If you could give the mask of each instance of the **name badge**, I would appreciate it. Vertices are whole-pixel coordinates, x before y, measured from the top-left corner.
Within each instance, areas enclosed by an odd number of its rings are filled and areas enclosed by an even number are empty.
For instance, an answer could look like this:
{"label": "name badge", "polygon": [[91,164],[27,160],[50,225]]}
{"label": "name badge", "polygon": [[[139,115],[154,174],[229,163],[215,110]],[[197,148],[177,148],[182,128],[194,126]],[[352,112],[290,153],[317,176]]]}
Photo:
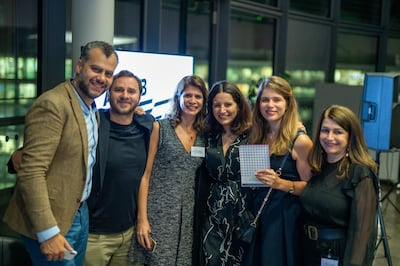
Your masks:
{"label": "name badge", "polygon": [[194,157],[200,157],[204,158],[205,156],[205,147],[193,146],[191,148],[191,156]]}
{"label": "name badge", "polygon": [[339,260],[338,258],[334,256],[328,255],[329,256],[325,256],[321,257],[321,266],[339,266]]}

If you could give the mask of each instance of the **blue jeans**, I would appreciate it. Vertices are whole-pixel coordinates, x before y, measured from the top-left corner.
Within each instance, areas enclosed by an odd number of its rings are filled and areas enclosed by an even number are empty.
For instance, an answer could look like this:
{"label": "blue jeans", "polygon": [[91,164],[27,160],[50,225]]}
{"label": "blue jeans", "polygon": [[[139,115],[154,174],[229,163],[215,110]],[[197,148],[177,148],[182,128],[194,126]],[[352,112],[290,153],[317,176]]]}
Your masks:
{"label": "blue jeans", "polygon": [[21,237],[34,265],[37,266],[47,265],[56,266],[82,266],[84,262],[84,257],[85,257],[88,235],[88,208],[86,202],[84,202],[78,211],[69,230],[65,236],[66,239],[69,243],[77,252],[77,254],[74,259],[70,260],[56,261],[48,261],[46,256],[41,252],[40,247],[40,243],[35,239],[30,238],[23,236]]}

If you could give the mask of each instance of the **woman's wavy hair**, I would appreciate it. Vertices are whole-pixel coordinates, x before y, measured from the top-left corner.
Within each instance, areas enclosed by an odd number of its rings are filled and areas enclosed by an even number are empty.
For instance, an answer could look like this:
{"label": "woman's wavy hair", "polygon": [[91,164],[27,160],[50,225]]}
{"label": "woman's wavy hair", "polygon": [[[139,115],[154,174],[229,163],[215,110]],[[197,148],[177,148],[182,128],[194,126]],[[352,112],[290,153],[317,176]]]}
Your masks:
{"label": "woman's wavy hair", "polygon": [[328,118],[335,122],[347,132],[349,136],[348,141],[347,154],[339,164],[339,169],[337,178],[342,179],[347,178],[349,169],[351,164],[354,163],[368,166],[374,173],[377,173],[377,165],[374,160],[370,157],[359,120],[352,110],[346,107],[338,105],[331,105],[323,111],[318,123],[317,130],[314,136],[314,144],[309,156],[309,162],[312,168],[312,170],[315,174],[319,174],[323,166],[327,161],[327,156],[319,140],[321,131],[321,126],[324,119]]}
{"label": "woman's wavy hair", "polygon": [[215,96],[219,93],[227,93],[231,95],[234,101],[238,106],[238,110],[237,115],[233,121],[231,125],[231,130],[233,134],[240,135],[248,132],[251,126],[251,111],[249,103],[246,98],[235,84],[224,80],[214,83],[210,91],[207,107],[208,111],[206,122],[207,122],[207,132],[208,132],[214,135],[217,135],[223,132],[223,128],[214,116],[213,111],[213,103]]}
{"label": "woman's wavy hair", "polygon": [[181,118],[183,111],[180,106],[180,97],[188,86],[192,86],[197,88],[201,91],[203,98],[203,105],[201,111],[197,114],[194,122],[193,127],[198,133],[202,133],[205,128],[205,123],[204,123],[206,115],[207,110],[206,103],[207,105],[208,91],[206,85],[203,79],[198,76],[194,75],[189,75],[191,76],[186,76],[181,79],[178,83],[172,100],[171,111],[167,115],[168,118],[172,119],[175,127],[181,122]]}
{"label": "woman's wavy hair", "polygon": [[298,111],[298,107],[291,87],[287,81],[280,77],[276,76],[271,76],[270,78],[266,78],[261,81],[255,104],[253,110],[253,124],[250,136],[249,143],[258,144],[270,144],[268,140],[267,135],[271,130],[269,122],[262,116],[260,108],[261,97],[264,89],[271,89],[283,97],[286,103],[286,110],[282,118],[280,129],[274,144],[270,148],[270,154],[274,154],[281,155],[285,153],[290,149],[291,143],[297,133],[299,125],[298,124],[300,120]]}

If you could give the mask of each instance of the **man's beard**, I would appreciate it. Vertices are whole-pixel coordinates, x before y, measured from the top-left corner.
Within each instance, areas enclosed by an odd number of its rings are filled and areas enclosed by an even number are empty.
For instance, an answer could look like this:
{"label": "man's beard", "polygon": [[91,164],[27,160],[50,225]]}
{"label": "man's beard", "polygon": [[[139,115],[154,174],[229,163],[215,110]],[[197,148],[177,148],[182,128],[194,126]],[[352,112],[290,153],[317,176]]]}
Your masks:
{"label": "man's beard", "polygon": [[122,110],[118,108],[114,108],[116,107],[113,108],[111,105],[111,108],[113,111],[114,112],[117,114],[122,115],[131,115],[133,114],[135,109],[137,106],[137,104],[135,105],[131,108],[127,110]]}
{"label": "man's beard", "polygon": [[81,92],[86,96],[92,99],[94,99],[99,96],[101,96],[96,94],[91,93],[88,87],[84,82],[85,81],[80,80],[78,84],[78,86]]}

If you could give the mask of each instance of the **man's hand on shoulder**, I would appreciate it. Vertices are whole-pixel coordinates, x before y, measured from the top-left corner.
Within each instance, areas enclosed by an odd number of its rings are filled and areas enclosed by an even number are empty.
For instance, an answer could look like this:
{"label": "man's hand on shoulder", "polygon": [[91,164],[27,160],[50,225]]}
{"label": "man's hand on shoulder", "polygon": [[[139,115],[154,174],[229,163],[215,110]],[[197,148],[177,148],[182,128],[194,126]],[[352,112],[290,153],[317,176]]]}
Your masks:
{"label": "man's hand on shoulder", "polygon": [[140,107],[136,107],[134,111],[135,114],[142,115],[146,114],[145,110],[143,109],[145,108]]}

